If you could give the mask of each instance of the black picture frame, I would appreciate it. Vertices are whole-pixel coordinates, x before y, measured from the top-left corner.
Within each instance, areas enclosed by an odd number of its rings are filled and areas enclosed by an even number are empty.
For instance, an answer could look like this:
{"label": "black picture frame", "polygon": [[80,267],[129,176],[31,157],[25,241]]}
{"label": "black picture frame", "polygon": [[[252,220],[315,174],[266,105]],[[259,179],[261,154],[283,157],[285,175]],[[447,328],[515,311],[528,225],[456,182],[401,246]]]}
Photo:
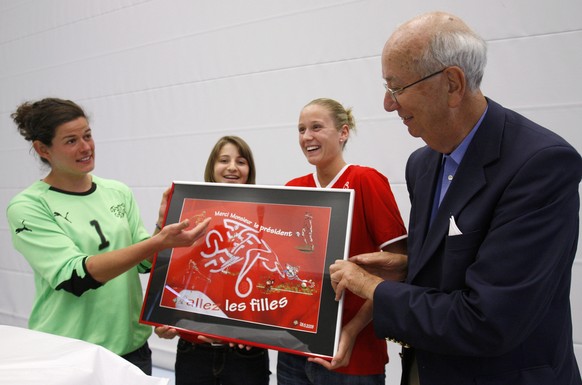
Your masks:
{"label": "black picture frame", "polygon": [[[198,334],[221,340],[315,357],[331,358],[336,353],[341,329],[342,300],[336,302],[329,275],[329,266],[337,259],[346,259],[348,255],[354,194],[353,190],[190,182],[173,182],[164,224],[176,223],[183,219],[188,207],[194,207],[193,212],[199,212],[199,207],[207,208],[198,216],[213,217],[204,239],[198,240],[190,253],[185,247],[160,251],[155,257],[144,299],[140,322],[156,326],[168,325],[177,329],[182,334]],[[216,262],[200,251],[208,249],[221,250],[213,241],[218,235],[223,243],[228,236],[234,237],[244,226],[249,237],[236,239],[233,244],[243,248],[248,245],[245,255],[260,256],[253,261],[253,269],[261,267],[263,274],[249,269],[249,274],[255,274],[256,279],[245,278],[250,284],[241,279],[242,269],[236,273],[235,263],[217,273],[215,264],[203,272],[198,267],[202,263]],[[190,294],[206,295],[207,290],[218,292],[219,282],[224,279],[226,272],[246,288],[245,295],[252,291],[255,297],[237,302],[252,316],[248,319],[229,316],[225,314],[231,292],[219,301],[213,300],[221,315],[217,317],[210,311],[198,309]],[[294,258],[319,267],[308,272],[315,279],[302,279],[287,267],[294,266]],[[257,309],[262,305],[257,301],[271,302],[282,307],[260,313]],[[279,260],[271,261],[266,257],[283,255],[290,260],[284,269]],[[263,283],[265,272],[276,278],[278,286]],[[178,254],[189,253],[190,263],[187,268],[180,267],[187,258]],[[304,315],[288,320],[284,317],[293,317],[293,311],[303,311]],[[195,280],[206,283],[204,292],[199,289],[201,285],[190,283]],[[258,246],[269,248],[270,253],[258,252]],[[315,301],[316,306],[304,306],[302,301]],[[319,242],[313,241],[312,231],[316,231]],[[264,269],[275,266],[275,274]],[[295,242],[299,246],[289,247],[289,242]],[[303,323],[302,318],[317,320]],[[271,228],[266,222],[279,224]],[[228,251],[230,261],[234,261],[233,255]],[[303,220],[301,230],[296,224]],[[221,226],[225,223],[230,227],[226,230]],[[278,296],[279,302],[269,299]],[[229,292],[230,286],[221,291]],[[254,261],[268,261],[263,264]],[[270,244],[265,243],[268,236]]]}

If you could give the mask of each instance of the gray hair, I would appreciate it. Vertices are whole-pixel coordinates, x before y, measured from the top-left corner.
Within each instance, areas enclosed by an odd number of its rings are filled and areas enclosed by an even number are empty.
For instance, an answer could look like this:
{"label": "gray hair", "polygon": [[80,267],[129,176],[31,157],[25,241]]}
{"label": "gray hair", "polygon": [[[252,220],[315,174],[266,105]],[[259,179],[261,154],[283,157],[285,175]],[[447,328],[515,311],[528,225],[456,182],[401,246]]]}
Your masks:
{"label": "gray hair", "polygon": [[487,46],[485,41],[479,36],[471,30],[464,30],[446,31],[439,31],[434,35],[420,60],[418,64],[418,69],[419,73],[426,75],[449,66],[458,66],[463,70],[467,82],[467,86],[470,91],[474,91],[479,89],[483,76],[487,60]]}

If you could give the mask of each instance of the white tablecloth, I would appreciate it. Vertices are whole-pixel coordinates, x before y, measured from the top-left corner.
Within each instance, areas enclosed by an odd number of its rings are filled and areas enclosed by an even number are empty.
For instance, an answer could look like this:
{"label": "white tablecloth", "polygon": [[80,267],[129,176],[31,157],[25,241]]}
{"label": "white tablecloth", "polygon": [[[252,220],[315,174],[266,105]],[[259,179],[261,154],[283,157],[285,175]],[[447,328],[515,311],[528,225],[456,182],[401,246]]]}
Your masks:
{"label": "white tablecloth", "polygon": [[167,385],[169,380],[145,375],[141,370],[117,355],[104,348],[97,345],[82,341],[11,326],[0,325],[0,385],[7,385],[131,385],[135,384],[144,385]]}

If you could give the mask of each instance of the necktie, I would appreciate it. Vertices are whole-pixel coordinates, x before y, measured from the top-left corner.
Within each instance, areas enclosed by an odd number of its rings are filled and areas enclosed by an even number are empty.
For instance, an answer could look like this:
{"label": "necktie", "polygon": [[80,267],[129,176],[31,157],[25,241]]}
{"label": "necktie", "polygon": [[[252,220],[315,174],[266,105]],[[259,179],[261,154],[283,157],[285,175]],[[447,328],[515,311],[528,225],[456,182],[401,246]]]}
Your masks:
{"label": "necktie", "polygon": [[438,176],[436,182],[436,186],[435,193],[433,198],[433,202],[430,220],[431,225],[436,215],[440,204],[441,198],[441,191],[443,187],[443,178],[447,157],[443,156],[439,170]]}

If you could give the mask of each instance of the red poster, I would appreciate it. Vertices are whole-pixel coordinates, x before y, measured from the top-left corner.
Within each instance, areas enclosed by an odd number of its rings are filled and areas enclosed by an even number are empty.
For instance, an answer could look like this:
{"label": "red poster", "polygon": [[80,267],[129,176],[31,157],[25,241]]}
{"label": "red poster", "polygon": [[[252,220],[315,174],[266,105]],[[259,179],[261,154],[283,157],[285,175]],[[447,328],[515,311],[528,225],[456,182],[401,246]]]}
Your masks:
{"label": "red poster", "polygon": [[163,250],[157,254],[151,272],[140,321],[152,325],[170,325],[186,333],[201,334],[227,341],[291,352],[311,356],[332,357],[336,351],[341,329],[341,311],[343,301],[336,301],[329,277],[329,266],[337,259],[346,258],[349,247],[353,198],[353,190],[257,186],[208,183],[174,182],[165,223],[174,223],[189,219],[192,226],[209,217],[211,221],[204,236],[191,247]]}
{"label": "red poster", "polygon": [[171,255],[161,306],[223,318],[237,319],[255,323],[312,332],[317,331],[330,216],[330,208],[270,204],[250,205],[238,202],[194,199],[186,198],[183,203],[180,221],[191,218],[194,223],[208,217],[212,218],[204,239],[197,242],[194,247],[174,249]]}

